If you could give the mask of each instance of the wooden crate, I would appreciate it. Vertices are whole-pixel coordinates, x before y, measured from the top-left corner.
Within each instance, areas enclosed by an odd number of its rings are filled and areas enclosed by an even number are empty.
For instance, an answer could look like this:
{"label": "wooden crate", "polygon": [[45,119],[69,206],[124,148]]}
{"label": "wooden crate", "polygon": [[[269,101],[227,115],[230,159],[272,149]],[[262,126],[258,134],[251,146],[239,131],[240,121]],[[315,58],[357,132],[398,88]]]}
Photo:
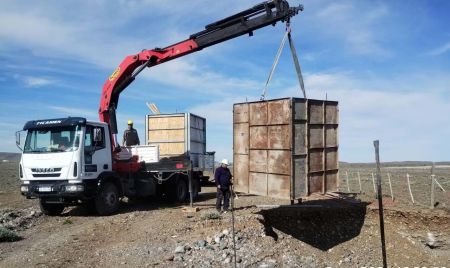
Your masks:
{"label": "wooden crate", "polygon": [[339,164],[338,151],[339,142],[338,137],[338,129],[339,113],[338,102],[296,98],[285,98],[272,100],[234,104],[233,111],[233,163],[235,186],[236,191],[285,199],[295,200],[313,193],[324,193],[337,190]]}
{"label": "wooden crate", "polygon": [[147,115],[146,118],[146,144],[151,145],[158,145],[160,158],[171,158],[183,156],[189,157],[192,162],[194,167],[204,166],[204,157],[206,153],[206,119],[190,113],[177,113],[175,114]]}

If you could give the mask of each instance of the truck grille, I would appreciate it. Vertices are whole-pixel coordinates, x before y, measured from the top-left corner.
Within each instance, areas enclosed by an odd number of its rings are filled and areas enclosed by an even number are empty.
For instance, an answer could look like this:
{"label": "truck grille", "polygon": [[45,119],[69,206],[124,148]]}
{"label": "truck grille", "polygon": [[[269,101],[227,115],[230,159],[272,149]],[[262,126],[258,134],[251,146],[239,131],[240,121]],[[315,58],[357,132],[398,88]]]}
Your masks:
{"label": "truck grille", "polygon": [[36,174],[32,174],[34,178],[35,177],[58,177],[62,174],[60,173],[38,173]]}

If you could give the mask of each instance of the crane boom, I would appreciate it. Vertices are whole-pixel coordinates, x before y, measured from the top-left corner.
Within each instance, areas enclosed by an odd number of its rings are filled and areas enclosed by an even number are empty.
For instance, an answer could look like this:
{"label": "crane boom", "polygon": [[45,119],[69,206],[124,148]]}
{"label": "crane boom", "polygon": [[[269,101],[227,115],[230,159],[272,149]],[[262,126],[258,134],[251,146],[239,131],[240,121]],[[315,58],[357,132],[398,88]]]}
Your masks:
{"label": "crane boom", "polygon": [[102,91],[99,110],[100,121],[108,123],[110,125],[113,136],[113,148],[117,146],[115,134],[118,134],[115,110],[117,110],[120,93],[133,82],[135,78],[142,70],[194,52],[239,36],[246,34],[252,35],[254,30],[270,25],[275,25],[278,21],[289,22],[290,18],[294,16],[304,9],[300,6],[291,8],[286,0],[272,0],[261,3],[253,7],[226,18],[210,24],[206,26],[204,30],[192,35],[188,39],[164,48],[157,48],[149,50],[144,50],[137,54],[127,56],[105,82]]}

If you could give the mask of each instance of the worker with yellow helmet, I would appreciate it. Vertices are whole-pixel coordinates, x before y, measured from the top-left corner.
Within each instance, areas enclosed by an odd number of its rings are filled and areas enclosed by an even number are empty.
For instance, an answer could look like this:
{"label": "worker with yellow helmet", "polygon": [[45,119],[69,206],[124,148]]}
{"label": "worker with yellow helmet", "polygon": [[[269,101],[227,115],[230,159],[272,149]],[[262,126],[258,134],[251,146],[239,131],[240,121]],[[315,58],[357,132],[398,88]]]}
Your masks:
{"label": "worker with yellow helmet", "polygon": [[133,128],[133,122],[132,120],[128,120],[127,125],[128,123],[128,128],[124,131],[122,143],[123,146],[131,146],[140,145],[140,142],[137,130]]}

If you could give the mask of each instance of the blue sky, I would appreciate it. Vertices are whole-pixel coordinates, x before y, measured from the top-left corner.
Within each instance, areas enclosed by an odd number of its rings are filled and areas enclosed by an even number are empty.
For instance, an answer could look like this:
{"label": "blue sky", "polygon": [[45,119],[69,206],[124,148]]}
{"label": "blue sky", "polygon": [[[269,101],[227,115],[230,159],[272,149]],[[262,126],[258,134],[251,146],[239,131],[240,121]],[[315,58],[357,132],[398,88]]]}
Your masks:
{"label": "blue sky", "polygon": [[[307,93],[310,98],[328,99],[340,101],[340,157],[342,161],[361,162],[374,161],[372,140],[380,139],[382,161],[423,160],[441,161],[450,159],[450,36],[449,1],[296,1],[290,3],[304,5],[305,10],[292,20],[293,36],[303,71]],[[103,83],[126,55],[135,54],[145,48],[163,47],[184,40],[210,23],[255,5],[262,0],[234,1],[124,1],[13,1],[3,0],[0,7],[0,151],[16,152],[14,132],[22,128],[27,120],[70,116],[82,116],[98,121],[97,109]],[[144,71],[140,76],[121,96],[118,112],[119,132],[123,131],[127,119],[134,119],[143,140],[144,136],[144,115],[150,113],[144,102],[155,102],[163,113],[192,112],[207,118],[208,136],[208,149],[217,151],[218,158],[232,157],[232,103],[259,98],[284,30],[282,23],[256,31],[253,37],[244,36]],[[285,49],[268,91],[268,98],[301,97],[289,51]]]}

